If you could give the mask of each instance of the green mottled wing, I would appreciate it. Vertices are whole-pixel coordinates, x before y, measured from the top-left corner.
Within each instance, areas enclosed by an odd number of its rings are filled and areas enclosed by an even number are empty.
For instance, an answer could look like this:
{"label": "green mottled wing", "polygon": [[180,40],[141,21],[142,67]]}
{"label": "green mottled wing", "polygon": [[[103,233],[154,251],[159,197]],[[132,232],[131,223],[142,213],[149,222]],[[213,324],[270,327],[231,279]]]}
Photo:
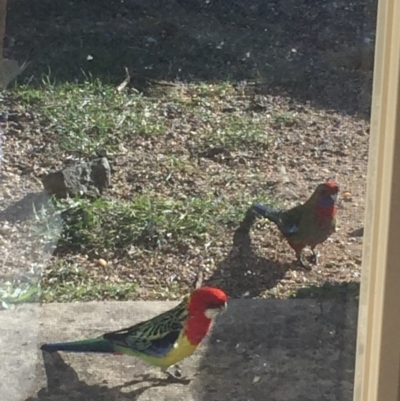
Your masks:
{"label": "green mottled wing", "polygon": [[172,349],[182,330],[185,322],[188,316],[187,308],[189,297],[188,297],[174,308],[159,315],[149,320],[127,328],[105,334],[103,338],[118,346],[128,348],[132,351],[144,354],[153,357],[161,358],[167,354]]}
{"label": "green mottled wing", "polygon": [[280,216],[281,223],[279,226],[280,230],[285,237],[289,237],[293,236],[297,234],[299,230],[301,221],[304,213],[304,205],[300,205],[281,213]]}

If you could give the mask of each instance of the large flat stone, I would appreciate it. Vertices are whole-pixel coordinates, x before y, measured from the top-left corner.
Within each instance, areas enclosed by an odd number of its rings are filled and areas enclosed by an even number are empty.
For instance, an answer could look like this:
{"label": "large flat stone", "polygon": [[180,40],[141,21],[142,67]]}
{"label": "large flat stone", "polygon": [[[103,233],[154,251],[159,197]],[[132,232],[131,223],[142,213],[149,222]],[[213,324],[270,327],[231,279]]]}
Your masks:
{"label": "large flat stone", "polygon": [[184,374],[194,379],[189,385],[167,384],[161,380],[164,376],[155,368],[150,367],[135,358],[84,354],[42,354],[38,347],[42,342],[78,339],[131,325],[172,307],[176,302],[107,302],[39,305],[23,305],[14,310],[0,311],[0,333],[1,371],[0,392],[2,401],[126,401],[130,400],[147,401],[173,400],[178,401],[351,401],[352,397],[357,319],[357,306],[355,302],[324,301],[322,307],[312,300],[232,300],[226,313],[219,318],[210,336],[194,356],[184,361],[181,365]]}

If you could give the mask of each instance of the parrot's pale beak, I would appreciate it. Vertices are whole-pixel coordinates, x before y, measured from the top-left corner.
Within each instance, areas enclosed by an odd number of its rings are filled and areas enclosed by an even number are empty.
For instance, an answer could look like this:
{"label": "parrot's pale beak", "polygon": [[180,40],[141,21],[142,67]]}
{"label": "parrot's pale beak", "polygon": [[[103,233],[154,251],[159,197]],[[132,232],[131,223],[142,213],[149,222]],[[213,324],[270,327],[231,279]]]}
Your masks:
{"label": "parrot's pale beak", "polygon": [[335,202],[337,201],[338,197],[338,193],[330,195],[332,200]]}

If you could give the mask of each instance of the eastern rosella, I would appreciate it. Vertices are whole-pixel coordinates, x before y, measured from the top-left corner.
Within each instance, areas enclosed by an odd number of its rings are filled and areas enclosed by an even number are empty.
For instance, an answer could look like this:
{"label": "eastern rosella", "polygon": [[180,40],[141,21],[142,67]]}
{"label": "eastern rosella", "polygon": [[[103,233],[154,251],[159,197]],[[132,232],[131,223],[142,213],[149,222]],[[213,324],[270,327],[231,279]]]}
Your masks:
{"label": "eastern rosella", "polygon": [[314,248],[319,244],[323,243],[336,229],[336,203],[339,187],[335,182],[329,181],[318,186],[312,195],[305,203],[288,210],[279,209],[272,206],[256,203],[252,205],[252,210],[264,217],[275,223],[285,239],[294,250],[296,254],[297,261],[301,266],[305,267],[301,257],[303,249],[307,246],[311,247],[314,263],[318,264],[318,256]]}
{"label": "eastern rosella", "polygon": [[182,302],[175,307],[151,319],[121,330],[110,332],[95,338],[71,342],[42,344],[41,350],[49,352],[60,351],[90,353],[104,353],[120,355],[124,354],[137,357],[154,366],[158,367],[171,378],[182,380],[171,374],[167,369],[187,357],[192,355],[211,328],[212,320],[220,312],[227,308],[227,296],[222,290],[212,287],[203,287],[193,291],[190,295],[186,296]]}

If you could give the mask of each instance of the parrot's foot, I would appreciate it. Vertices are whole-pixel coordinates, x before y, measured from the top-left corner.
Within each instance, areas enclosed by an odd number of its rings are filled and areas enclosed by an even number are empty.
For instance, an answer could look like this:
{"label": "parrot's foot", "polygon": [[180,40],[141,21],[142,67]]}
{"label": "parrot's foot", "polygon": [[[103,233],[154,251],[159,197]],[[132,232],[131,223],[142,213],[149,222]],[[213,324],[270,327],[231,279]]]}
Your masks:
{"label": "parrot's foot", "polygon": [[302,268],[307,268],[307,267],[304,263],[301,258],[297,258],[299,259],[296,259],[295,264],[296,262],[296,265]]}
{"label": "parrot's foot", "polygon": [[191,379],[179,376],[175,376],[175,375],[169,372],[168,371],[168,376],[167,378],[168,382],[172,383],[183,384],[188,385],[191,381]]}
{"label": "parrot's foot", "polygon": [[174,375],[177,377],[182,377],[182,371],[179,365],[173,365],[174,371]]}
{"label": "parrot's foot", "polygon": [[315,265],[318,265],[318,262],[320,254],[319,252],[314,250],[313,248],[312,250],[311,263]]}
{"label": "parrot's foot", "polygon": [[296,262],[295,262],[297,266],[298,266],[304,269],[309,270],[310,270],[310,267],[306,264],[304,262],[301,256],[297,256]]}
{"label": "parrot's foot", "polygon": [[191,381],[191,379],[186,378],[182,376],[182,373],[180,367],[177,365],[175,365],[174,368],[174,373],[172,373],[167,369],[162,369],[163,372],[167,374],[167,381],[173,383],[186,384],[186,385],[190,383]]}

